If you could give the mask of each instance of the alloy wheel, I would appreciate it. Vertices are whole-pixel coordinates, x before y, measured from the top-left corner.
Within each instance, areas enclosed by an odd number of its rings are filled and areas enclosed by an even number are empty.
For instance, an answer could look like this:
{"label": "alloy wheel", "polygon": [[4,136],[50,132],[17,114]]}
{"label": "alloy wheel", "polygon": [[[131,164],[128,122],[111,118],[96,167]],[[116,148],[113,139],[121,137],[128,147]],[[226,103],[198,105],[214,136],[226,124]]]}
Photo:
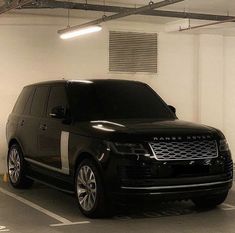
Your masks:
{"label": "alloy wheel", "polygon": [[17,180],[18,182],[20,176],[21,164],[19,152],[18,152],[15,148],[11,150],[9,154],[8,166],[8,170],[10,178],[13,183],[17,183]]}
{"label": "alloy wheel", "polygon": [[97,185],[95,175],[91,168],[87,165],[83,165],[85,166],[80,167],[77,178],[77,190],[78,200],[81,207],[86,211],[91,211],[94,206],[96,201],[97,193]]}

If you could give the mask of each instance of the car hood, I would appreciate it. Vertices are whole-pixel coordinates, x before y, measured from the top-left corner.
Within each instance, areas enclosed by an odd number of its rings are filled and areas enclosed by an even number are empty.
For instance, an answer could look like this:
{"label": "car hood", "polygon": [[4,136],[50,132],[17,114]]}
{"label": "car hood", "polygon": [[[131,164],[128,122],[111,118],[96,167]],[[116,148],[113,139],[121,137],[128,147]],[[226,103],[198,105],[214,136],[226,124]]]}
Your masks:
{"label": "car hood", "polygon": [[199,124],[178,120],[142,120],[125,120],[95,121],[85,122],[77,124],[78,130],[83,135],[95,137],[104,139],[109,140],[147,140],[154,140],[159,137],[167,137],[178,136],[183,137],[204,136],[216,138],[222,137],[222,133],[216,129],[211,127]]}

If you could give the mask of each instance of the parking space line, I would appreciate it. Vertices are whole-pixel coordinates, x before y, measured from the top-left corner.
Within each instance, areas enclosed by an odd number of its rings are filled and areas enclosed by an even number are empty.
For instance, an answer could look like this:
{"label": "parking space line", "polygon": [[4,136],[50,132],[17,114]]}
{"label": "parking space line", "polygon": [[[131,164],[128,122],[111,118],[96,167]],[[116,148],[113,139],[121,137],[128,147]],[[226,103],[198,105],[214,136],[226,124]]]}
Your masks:
{"label": "parking space line", "polygon": [[59,224],[53,224],[49,226],[59,226],[70,225],[81,224],[85,224],[90,223],[90,221],[72,222],[69,220],[54,213],[36,204],[21,197],[2,188],[0,188],[0,192],[13,198],[26,205],[31,207],[31,208],[35,209],[52,218],[60,222]]}
{"label": "parking space line", "polygon": [[225,210],[235,210],[235,206],[234,205],[226,204],[228,203],[223,203],[221,206],[222,209]]}
{"label": "parking space line", "polygon": [[63,226],[76,225],[91,223],[88,221],[82,221],[80,222],[74,222],[66,223],[52,224],[49,226],[54,227]]}
{"label": "parking space line", "polygon": [[0,226],[0,232],[9,232],[10,230],[5,227],[7,226]]}

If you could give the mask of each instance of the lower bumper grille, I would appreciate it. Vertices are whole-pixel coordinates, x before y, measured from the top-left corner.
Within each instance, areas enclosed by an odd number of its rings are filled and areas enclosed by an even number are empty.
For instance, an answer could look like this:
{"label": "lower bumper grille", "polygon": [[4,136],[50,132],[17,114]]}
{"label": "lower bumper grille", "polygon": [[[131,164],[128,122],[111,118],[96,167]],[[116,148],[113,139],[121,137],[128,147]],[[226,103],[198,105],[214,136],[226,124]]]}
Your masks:
{"label": "lower bumper grille", "polygon": [[118,167],[119,176],[121,180],[131,180],[134,182],[139,182],[143,181],[146,182],[155,180],[156,182],[160,179],[177,179],[186,178],[193,179],[197,177],[202,177],[215,176],[219,175],[223,179],[228,180],[233,178],[233,161],[228,158],[224,159],[220,158],[221,159],[216,159],[212,161],[212,164],[208,165],[201,161],[198,161],[193,165],[186,161],[178,162],[173,162],[166,164],[158,162],[152,162],[143,164],[145,165],[135,163],[131,165],[123,165]]}

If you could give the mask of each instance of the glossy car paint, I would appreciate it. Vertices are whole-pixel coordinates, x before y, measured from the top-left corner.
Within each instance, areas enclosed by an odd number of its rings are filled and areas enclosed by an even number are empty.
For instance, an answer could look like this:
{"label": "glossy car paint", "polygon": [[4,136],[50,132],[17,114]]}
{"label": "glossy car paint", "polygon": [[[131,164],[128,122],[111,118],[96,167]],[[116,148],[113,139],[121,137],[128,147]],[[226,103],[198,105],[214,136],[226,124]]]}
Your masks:
{"label": "glossy car paint", "polygon": [[[63,86],[68,93],[70,84],[72,86],[73,81],[52,81],[29,86],[33,89],[39,86],[43,86],[48,87],[48,95],[45,103],[43,115],[39,117],[30,116],[27,111],[23,114],[10,114],[7,125],[7,140],[9,145],[16,142],[21,146],[28,166],[27,175],[34,179],[68,192],[74,192],[74,186],[75,172],[78,165],[84,158],[89,157],[95,161],[98,168],[107,194],[113,197],[143,196],[165,198],[189,198],[206,194],[214,194],[224,192],[231,188],[233,175],[231,154],[230,151],[218,152],[218,157],[213,159],[174,161],[159,161],[154,158],[136,155],[121,155],[116,153],[109,142],[134,143],[140,143],[144,145],[145,149],[152,153],[148,143],[155,141],[186,141],[201,140],[205,137],[215,140],[219,144],[224,137],[220,131],[211,127],[179,120],[173,115],[172,120],[140,119],[131,119],[80,121],[74,120],[72,116],[67,117],[62,119],[58,119],[47,116],[46,109],[50,89],[55,86]],[[128,82],[117,80],[95,80],[91,82]],[[68,161],[64,160],[61,152],[68,155]],[[28,99],[27,106],[31,105],[32,100]]]}

